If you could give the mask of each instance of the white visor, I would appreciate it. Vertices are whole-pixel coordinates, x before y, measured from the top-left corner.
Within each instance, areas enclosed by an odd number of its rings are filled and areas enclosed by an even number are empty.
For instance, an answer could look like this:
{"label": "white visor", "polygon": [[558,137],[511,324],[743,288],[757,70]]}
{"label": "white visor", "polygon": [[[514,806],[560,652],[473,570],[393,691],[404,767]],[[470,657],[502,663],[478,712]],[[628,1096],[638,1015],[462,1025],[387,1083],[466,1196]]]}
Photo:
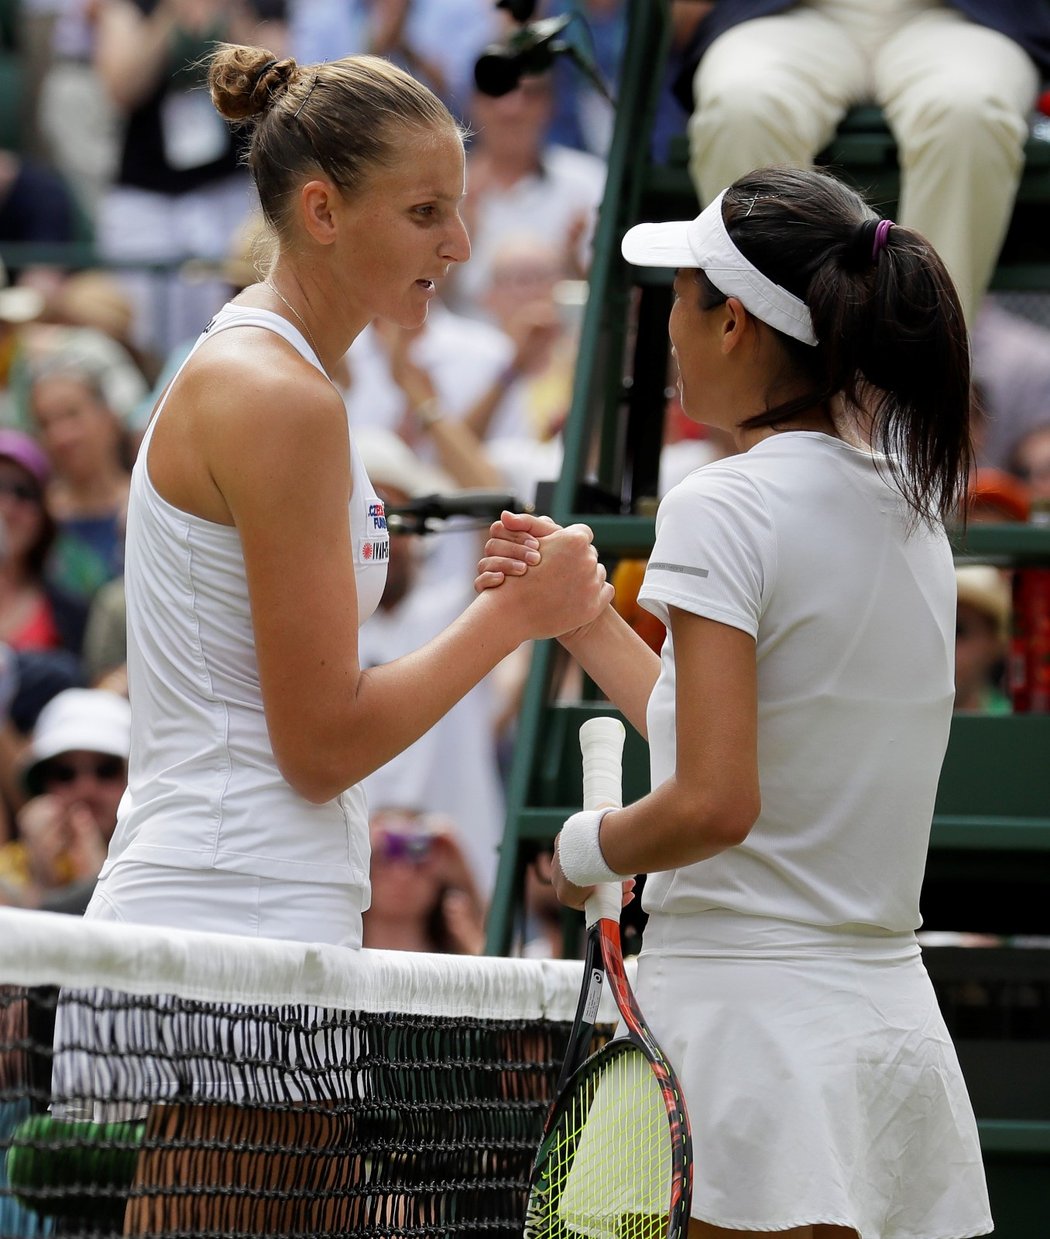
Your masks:
{"label": "white visor", "polygon": [[720,292],[737,298],[751,314],[770,326],[808,345],[817,345],[809,310],[805,302],[761,273],[735,246],[725,226],[722,214],[723,191],[694,220],[636,225],[624,235],[621,246],[623,256],[630,264],[640,266],[701,269]]}

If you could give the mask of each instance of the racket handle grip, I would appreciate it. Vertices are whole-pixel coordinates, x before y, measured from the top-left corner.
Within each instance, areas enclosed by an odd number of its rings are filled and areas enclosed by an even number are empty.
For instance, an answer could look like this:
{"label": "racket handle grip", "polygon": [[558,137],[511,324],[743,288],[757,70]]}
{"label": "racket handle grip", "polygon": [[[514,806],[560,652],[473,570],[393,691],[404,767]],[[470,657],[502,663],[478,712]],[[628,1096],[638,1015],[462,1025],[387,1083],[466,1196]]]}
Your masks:
{"label": "racket handle grip", "polygon": [[[589,810],[622,806],[622,753],[625,736],[625,728],[619,719],[607,715],[586,720],[580,728],[580,742],[583,761],[583,794],[584,808]],[[601,918],[619,921],[622,902],[622,888],[619,882],[598,884],[585,904],[585,920],[588,927]]]}

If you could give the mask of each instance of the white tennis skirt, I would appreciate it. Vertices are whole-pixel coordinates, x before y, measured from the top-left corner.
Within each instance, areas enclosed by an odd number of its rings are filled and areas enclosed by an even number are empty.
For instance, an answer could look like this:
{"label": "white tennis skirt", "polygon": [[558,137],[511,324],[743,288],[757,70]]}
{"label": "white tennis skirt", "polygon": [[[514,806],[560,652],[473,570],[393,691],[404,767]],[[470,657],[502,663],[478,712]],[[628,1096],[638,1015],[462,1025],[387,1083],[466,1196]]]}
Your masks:
{"label": "white tennis skirt", "polygon": [[852,1227],[864,1239],[966,1239],[991,1232],[992,1225],[976,1124],[959,1065],[914,936],[838,932],[718,911],[686,916],[653,915],[646,926],[636,988],[640,1007],[681,1079],[690,1118],[695,1166],[692,1217],[736,1230],[775,1231],[817,1222]]}

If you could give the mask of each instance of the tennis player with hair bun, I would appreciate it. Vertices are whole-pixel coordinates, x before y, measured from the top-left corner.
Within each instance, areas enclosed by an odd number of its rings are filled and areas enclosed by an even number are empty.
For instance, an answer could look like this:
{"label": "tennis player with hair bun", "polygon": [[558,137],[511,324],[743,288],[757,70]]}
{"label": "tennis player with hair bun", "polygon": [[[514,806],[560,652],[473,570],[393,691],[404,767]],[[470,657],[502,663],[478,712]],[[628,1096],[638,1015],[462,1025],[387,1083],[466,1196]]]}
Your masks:
{"label": "tennis player with hair bun", "polygon": [[357,334],[375,317],[418,328],[447,272],[471,252],[459,211],[464,191],[464,144],[457,122],[431,91],[383,59],[364,56],[304,67],[259,48],[220,44],[209,61],[212,102],[227,120],[251,124],[249,164],[276,249],[265,276],[218,311],[160,400],[137,457],[128,512],[126,582],[130,698],[135,722],[127,793],[89,916],[360,947],[369,868],[368,821],[361,779],[416,740],[521,641],[564,631],[596,617],[612,596],[585,526],[558,534],[512,589],[479,597],[444,633],[418,652],[364,671],[358,655],[358,627],[374,611],[383,589],[389,540],[384,511],[363,466],[340,392],[329,377]]}
{"label": "tennis player with hair bun", "polygon": [[[608,606],[612,592],[584,526],[557,533],[519,565],[520,580],[476,599],[449,628],[420,651],[365,671],[358,655],[358,628],[380,601],[389,540],[383,505],[369,481],[331,371],[364,326],[376,317],[417,328],[448,269],[470,256],[459,209],[465,186],[461,129],[442,103],[414,79],[382,59],[358,56],[305,68],[262,49],[226,45],[210,61],[211,98],[225,119],[251,123],[249,163],[277,247],[267,273],[218,312],[161,398],[138,454],[129,501],[126,560],[129,683],[133,722],[128,788],[88,917],[358,947],[369,890],[369,826],[361,780],[420,736],[519,643],[586,625]],[[228,1081],[230,1106],[172,1102],[150,1106],[124,1233],[342,1233],[382,1208],[368,1194],[341,1191],[361,1169],[348,1152],[335,1184],[331,1149],[344,1148],[351,1123],[323,1107],[268,1110],[236,1074]],[[57,1080],[95,1060],[57,1054],[55,1097],[105,1098],[102,1084]],[[73,1010],[55,1021],[58,1049],[84,1041]],[[264,1182],[272,1197],[238,1190]]]}
{"label": "tennis player with hair bun", "polygon": [[[623,809],[571,816],[558,836],[553,878],[562,902],[580,908],[591,885],[645,872],[647,922],[636,990],[641,1008],[684,1085],[696,1158],[690,1239],[966,1239],[992,1230],[977,1131],[963,1079],[915,938],[933,807],[953,706],[955,579],[943,520],[954,512],[969,470],[969,352],[962,309],[945,268],[923,236],[875,216],[862,199],[835,179],[814,171],[772,167],[740,178],[690,222],[639,225],[626,233],[622,253],[634,265],[677,268],[669,327],[686,414],[732,435],[740,454],[701,467],[664,497],[640,601],[668,626],[662,653],[656,656],[611,609],[560,639],[651,746],[651,793]],[[494,526],[476,585],[500,589],[522,539],[552,532],[551,522],[511,516]]]}

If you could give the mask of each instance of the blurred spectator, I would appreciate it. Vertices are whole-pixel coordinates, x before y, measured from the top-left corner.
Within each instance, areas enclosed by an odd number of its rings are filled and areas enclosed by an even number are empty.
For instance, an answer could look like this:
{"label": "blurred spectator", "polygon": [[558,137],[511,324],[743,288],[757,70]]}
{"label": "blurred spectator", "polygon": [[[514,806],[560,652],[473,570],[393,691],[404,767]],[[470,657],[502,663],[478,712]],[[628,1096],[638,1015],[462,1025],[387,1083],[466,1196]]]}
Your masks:
{"label": "blurred spectator", "polygon": [[[135,390],[141,390],[141,380],[152,376],[156,370],[156,358],[139,350],[134,338],[134,307],[117,275],[100,269],[86,269],[69,274],[49,297],[45,308],[44,317],[48,323],[71,328],[87,328],[106,336],[121,347],[139,372]],[[122,406],[121,419],[130,424],[131,416],[126,407]]]}
{"label": "blurred spectator", "polygon": [[70,689],[55,696],[40,713],[24,758],[22,775],[29,798],[16,815],[16,839],[0,848],[0,873],[9,903],[79,914],[86,908],[116,823],[117,806],[126,787],[131,731],[130,706],[125,698],[104,690]]}
{"label": "blurred spectator", "polygon": [[[27,430],[31,427],[30,390],[33,378],[43,368],[66,365],[84,368],[94,376],[103,390],[108,404],[125,422],[148,390],[145,378],[132,356],[115,338],[97,327],[42,321],[48,302],[37,288],[22,286],[6,287],[6,275],[0,263],[0,425]],[[62,306],[63,283],[55,295],[55,304]],[[60,309],[55,317],[64,317]]]}
{"label": "blurred spectator", "polygon": [[[409,333],[407,359],[428,375],[444,414],[462,419],[496,386],[502,394],[513,380],[514,344],[498,327],[456,314],[435,300],[423,325]],[[423,445],[422,429],[391,369],[389,341],[373,323],[358,334],[346,356],[349,373],[346,401],[351,427],[378,427],[395,430],[420,443],[423,454],[434,455],[431,447]],[[506,433],[517,433],[521,427],[513,409],[472,422],[472,427],[480,439]]]}
{"label": "blurred spectator", "polygon": [[[445,489],[499,486],[498,474],[488,458],[488,441],[498,435],[520,436],[523,432],[516,410],[500,402],[513,377],[514,344],[497,327],[452,313],[435,301],[422,327],[407,332],[384,324],[371,324],[358,335],[344,359],[348,368],[344,393],[350,424],[356,431],[373,428],[396,432],[424,461],[441,464],[446,474]],[[448,522],[448,535],[432,541],[424,568],[427,580],[472,582],[481,544],[473,522]],[[469,527],[469,536],[453,533]]]}
{"label": "blurred spectator", "polygon": [[1046,422],[1050,413],[1050,330],[1007,310],[995,297],[987,297],[975,324],[972,341],[975,379],[980,385],[985,411],[978,461],[986,466],[1008,467],[1011,450],[1022,435]]}
{"label": "blurred spectator", "polygon": [[81,646],[87,607],[48,581],[45,569],[55,536],[55,526],[45,503],[45,492],[51,476],[47,456],[32,438],[18,431],[0,429],[0,640],[16,650],[67,650],[77,653]]}
{"label": "blurred spectator", "polygon": [[1010,455],[1010,468],[1026,485],[1031,505],[1038,505],[1045,510],[1050,506],[1050,406],[1048,406],[1048,420],[1032,429],[1016,443]]}
{"label": "blurred spectator", "polygon": [[[590,152],[604,158],[608,153],[615,116],[614,108],[572,58],[562,57],[554,64],[555,108],[548,136],[553,143]],[[626,0],[549,0],[541,8],[543,18],[572,14],[573,18],[562,32],[562,40],[578,49],[580,57],[592,67],[611,93],[618,79],[626,35]]]}
{"label": "blurred spectator", "polygon": [[484,908],[457,840],[454,823],[443,816],[379,805],[370,816],[371,860],[371,900],[362,920],[364,947],[455,954],[481,954],[484,949]]}
{"label": "blurred spectator", "polygon": [[122,574],[125,523],[130,481],[129,453],[126,431],[106,401],[100,385],[91,374],[72,366],[46,370],[34,380],[31,393],[32,410],[40,441],[50,460],[52,475],[47,491],[47,505],[59,532],[48,563],[48,577],[67,592],[89,601],[101,585]]}
{"label": "blurred spectator", "polygon": [[[525,502],[535,502],[538,485],[558,478],[562,459],[562,430],[572,404],[580,325],[587,295],[587,283],[559,279],[557,251],[549,244],[526,237],[510,237],[497,249],[492,264],[490,281],[481,302],[516,346],[511,368],[515,376],[502,398],[502,407],[520,410],[516,420],[529,431],[525,437],[512,438],[495,432],[485,445],[489,458],[500,468],[505,484]],[[676,397],[671,397],[665,414],[663,447],[660,458],[659,495],[695,468],[733,450],[726,436],[686,420]]]}
{"label": "blurred spectator", "polygon": [[27,740],[44,706],[54,697],[66,689],[85,686],[79,660],[67,650],[40,651],[36,650],[18,651],[0,642],[0,844],[12,836],[11,810],[23,803],[25,796],[18,769],[18,762]]}
{"label": "blurred spectator", "polygon": [[973,472],[968,485],[967,502],[968,521],[973,522],[1024,522],[1029,519],[1030,501],[1027,487],[1014,475],[1004,470],[990,467],[980,467]]}
{"label": "blurred spectator", "polygon": [[[363,785],[371,805],[394,804],[426,813],[443,813],[452,818],[477,887],[487,897],[493,885],[505,807],[496,755],[494,730],[496,709],[492,682],[483,680],[414,744],[365,779]],[[461,573],[421,576],[421,539],[412,535],[391,536],[387,582],[379,607],[359,631],[360,655],[363,668],[387,663],[424,645],[447,627],[472,597],[472,577]],[[414,496],[451,489],[392,432],[375,428],[355,430],[356,442],[372,482],[388,509],[405,503]]]}
{"label": "blurred spectator", "polygon": [[74,240],[77,232],[76,204],[71,192],[62,177],[49,167],[35,160],[26,158],[7,150],[0,150],[0,243],[64,244]]}
{"label": "blurred spectator", "polygon": [[404,329],[387,320],[376,320],[371,327],[385,351],[390,377],[404,396],[405,410],[399,426],[400,436],[411,445],[428,446],[453,489],[496,489],[500,484],[499,472],[489,461],[481,439],[471,424],[471,411],[461,418],[449,416],[444,407],[431,374],[412,359],[411,350],[418,333],[418,329]]}
{"label": "blurred spectator", "polygon": [[103,584],[93,597],[89,608],[81,653],[81,662],[86,683],[97,687],[114,687],[115,691],[126,692],[127,633],[126,628],[126,602],[123,576]]}
{"label": "blurred spectator", "polygon": [[89,229],[93,231],[98,205],[115,172],[118,149],[117,115],[92,64],[96,23],[101,0],[22,0],[27,74],[29,78],[32,147],[55,167],[74,193]]}
{"label": "blurred spectator", "polygon": [[[25,737],[30,734],[43,707],[60,692],[70,688],[81,688],[87,686],[80,658],[69,649],[52,650],[28,650],[14,651],[18,681],[16,691],[8,712],[9,751],[18,749]],[[9,793],[12,785],[5,784],[2,791]],[[9,798],[15,803],[20,798],[17,794]]]}
{"label": "blurred spectator", "polygon": [[[221,259],[253,204],[248,174],[239,161],[239,141],[213,107],[204,83],[203,59],[218,40],[267,45],[280,53],[287,37],[272,23],[263,31],[258,13],[249,0],[101,0],[95,51],[97,70],[122,119],[121,154],[114,182],[101,204],[97,229],[99,250],[110,261],[176,264],[190,258]],[[126,278],[135,301],[138,342],[161,356],[177,343],[196,334],[223,300],[223,291],[214,280],[186,280],[171,271],[153,276],[143,271]]]}
{"label": "blurred spectator", "polygon": [[563,277],[580,278],[589,266],[591,237],[604,189],[606,165],[595,155],[546,142],[554,104],[553,79],[548,75],[523,77],[517,88],[496,99],[474,92],[470,120],[475,131],[467,158],[467,192],[462,211],[473,246],[471,261],[456,271],[450,285],[451,305],[462,312],[484,317],[483,292],[491,283],[491,265],[496,251],[509,236],[527,236],[556,247]]}
{"label": "blurred spectator", "polygon": [[1004,688],[1004,665],[1010,632],[1011,592],[1008,580],[1000,570],[988,565],[960,565],[956,570],[958,594],[957,611],[955,681],[956,687],[955,710],[999,714],[1010,713],[1010,703]]}
{"label": "blurred spectator", "polygon": [[525,935],[521,950],[522,958],[560,958],[564,956],[565,936],[565,910],[555,894],[551,879],[551,853],[541,851],[526,868],[524,892]]}
{"label": "blurred spectator", "polygon": [[[443,490],[477,489],[507,492],[504,474],[493,454],[497,442],[527,446],[527,433],[519,407],[503,400],[516,375],[513,342],[487,324],[450,313],[433,304],[425,324],[409,331],[390,323],[375,321],[359,335],[347,355],[348,387],[344,394],[352,426],[357,430],[376,428],[395,431],[422,461],[439,465],[444,474]],[[440,535],[428,539],[419,565],[420,583],[447,589],[450,582],[472,583],[484,536],[477,519],[453,516],[442,523]]]}
{"label": "blurred spectator", "polygon": [[508,368],[512,379],[501,400],[520,410],[515,420],[535,439],[543,442],[559,435],[571,406],[580,322],[588,291],[584,281],[566,281],[561,278],[561,255],[554,245],[531,236],[509,236],[493,252],[488,285],[481,291],[481,302],[489,317],[514,344],[514,353]]}
{"label": "blurred spectator", "polygon": [[558,478],[562,460],[562,431],[572,404],[580,321],[586,298],[586,283],[562,279],[562,255],[555,245],[528,235],[508,236],[493,252],[488,285],[480,291],[481,304],[514,345],[514,354],[506,372],[511,378],[504,392],[492,393],[503,413],[515,412],[512,423],[505,417],[486,445],[489,457],[500,470],[505,485],[524,503],[534,503],[539,485]]}
{"label": "blurred spectator", "polygon": [[[273,236],[260,210],[254,209],[235,231],[227,255],[217,262],[198,261],[187,265],[187,270],[196,270],[201,277],[216,281],[221,293],[220,302],[227,301],[250,285],[264,280]],[[169,349],[156,371],[152,386],[137,403],[128,420],[128,424],[136,444],[140,442],[160,398],[188,356],[199,334],[199,328],[194,328],[193,334],[179,341]],[[341,374],[333,370],[332,379],[341,388],[345,385]]]}
{"label": "blurred spectator", "polygon": [[37,318],[43,312],[45,301],[43,294],[36,288],[10,285],[6,269],[0,260],[0,425],[9,424],[17,419],[16,397],[11,385],[17,380],[23,347],[22,342],[25,325]]}
{"label": "blurred spectator", "polygon": [[903,175],[898,221],[926,235],[944,260],[957,285],[968,323],[973,323],[1009,224],[1024,159],[1023,150],[1042,72],[1050,68],[1050,8],[1044,4],[1003,4],[998,0],[970,0],[958,5],[936,0],[911,0],[905,5],[872,0],[719,0],[698,27],[681,82],[683,101],[694,109],[689,124],[692,176],[701,202],[706,204],[743,172],[774,163],[809,164],[833,136],[838,124],[851,105],[877,102],[896,138]]}
{"label": "blurred spectator", "polygon": [[503,26],[493,0],[292,0],[290,15],[291,54],[302,63],[314,63],[358,53],[376,54],[390,59],[427,84],[444,99],[454,113],[462,117],[472,91],[474,63],[484,46],[498,36]]}

